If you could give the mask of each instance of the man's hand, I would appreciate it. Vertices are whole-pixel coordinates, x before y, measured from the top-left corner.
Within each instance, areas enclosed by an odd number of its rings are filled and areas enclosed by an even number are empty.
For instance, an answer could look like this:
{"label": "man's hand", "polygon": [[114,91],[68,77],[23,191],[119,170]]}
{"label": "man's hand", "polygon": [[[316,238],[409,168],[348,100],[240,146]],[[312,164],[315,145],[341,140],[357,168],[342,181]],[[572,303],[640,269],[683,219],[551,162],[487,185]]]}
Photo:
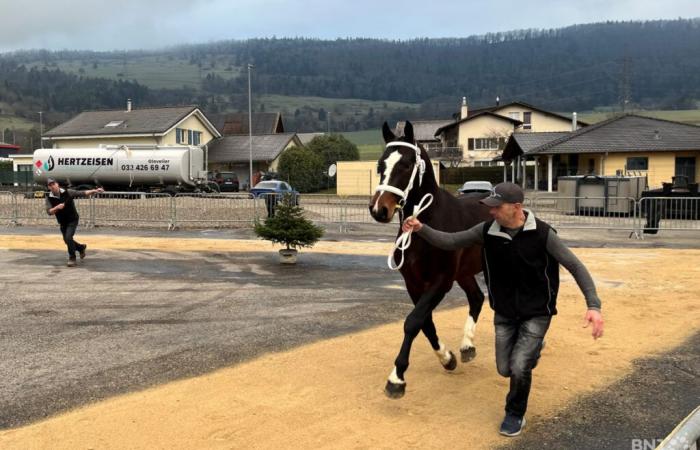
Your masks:
{"label": "man's hand", "polygon": [[604,323],[602,315],[599,311],[593,309],[589,309],[586,313],[584,320],[584,328],[588,327],[589,324],[592,324],[592,331],[591,333],[594,339],[602,337],[603,333]]}
{"label": "man's hand", "polygon": [[94,190],[96,194],[97,193],[103,193],[104,191],[105,190],[101,187],[99,187]]}
{"label": "man's hand", "polygon": [[58,211],[59,210],[63,210],[65,206],[65,203],[61,203],[59,204],[54,207],[54,210]]}
{"label": "man's hand", "polygon": [[405,232],[413,231],[414,232],[419,232],[422,227],[422,223],[416,218],[412,216],[411,216],[406,219],[402,225],[402,231]]}

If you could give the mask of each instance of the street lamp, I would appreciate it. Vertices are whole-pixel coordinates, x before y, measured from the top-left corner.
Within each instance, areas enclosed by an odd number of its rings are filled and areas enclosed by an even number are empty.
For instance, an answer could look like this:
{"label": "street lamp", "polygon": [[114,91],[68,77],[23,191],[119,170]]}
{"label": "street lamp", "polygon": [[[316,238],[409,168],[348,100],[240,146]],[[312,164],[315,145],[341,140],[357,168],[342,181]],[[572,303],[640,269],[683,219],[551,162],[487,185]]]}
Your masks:
{"label": "street lamp", "polygon": [[249,127],[249,190],[252,188],[253,174],[252,142],[252,108],[251,85],[251,71],[254,67],[254,65],[249,63],[247,66],[248,72],[248,97]]}
{"label": "street lamp", "polygon": [[43,148],[43,111],[39,111],[38,113],[40,118],[40,138],[39,147],[42,148]]}

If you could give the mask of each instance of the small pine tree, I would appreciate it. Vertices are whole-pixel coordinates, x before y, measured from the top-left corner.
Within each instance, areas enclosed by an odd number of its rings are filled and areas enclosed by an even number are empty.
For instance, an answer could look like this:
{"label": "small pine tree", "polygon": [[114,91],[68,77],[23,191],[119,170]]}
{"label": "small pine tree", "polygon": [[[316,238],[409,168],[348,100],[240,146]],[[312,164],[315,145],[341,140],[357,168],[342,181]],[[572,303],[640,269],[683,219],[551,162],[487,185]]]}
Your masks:
{"label": "small pine tree", "polygon": [[268,240],[274,243],[280,243],[285,245],[287,250],[305,247],[312,247],[323,235],[323,229],[315,225],[303,216],[303,211],[301,207],[297,205],[291,195],[286,195],[279,203],[276,207],[275,213],[264,221],[264,223],[256,222],[254,230],[257,236],[263,239]]}

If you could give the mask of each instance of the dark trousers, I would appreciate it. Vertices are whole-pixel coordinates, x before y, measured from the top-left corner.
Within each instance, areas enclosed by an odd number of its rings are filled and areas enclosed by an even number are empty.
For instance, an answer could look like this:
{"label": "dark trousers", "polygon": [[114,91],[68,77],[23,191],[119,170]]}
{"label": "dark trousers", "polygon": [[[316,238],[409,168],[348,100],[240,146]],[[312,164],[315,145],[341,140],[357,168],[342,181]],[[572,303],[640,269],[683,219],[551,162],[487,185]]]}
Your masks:
{"label": "dark trousers", "polygon": [[71,259],[76,259],[76,251],[80,251],[86,247],[74,240],[74,235],[76,231],[79,222],[80,221],[76,220],[69,223],[60,225],[60,229],[63,236],[63,239],[67,246],[69,257]]}
{"label": "dark trousers", "polygon": [[510,389],[507,395],[505,409],[506,413],[520,417],[524,416],[526,412],[532,377],[532,371],[540,356],[543,340],[551,321],[551,316],[539,316],[528,319],[510,319],[495,313],[494,320],[496,341],[496,359],[498,374],[510,378]]}

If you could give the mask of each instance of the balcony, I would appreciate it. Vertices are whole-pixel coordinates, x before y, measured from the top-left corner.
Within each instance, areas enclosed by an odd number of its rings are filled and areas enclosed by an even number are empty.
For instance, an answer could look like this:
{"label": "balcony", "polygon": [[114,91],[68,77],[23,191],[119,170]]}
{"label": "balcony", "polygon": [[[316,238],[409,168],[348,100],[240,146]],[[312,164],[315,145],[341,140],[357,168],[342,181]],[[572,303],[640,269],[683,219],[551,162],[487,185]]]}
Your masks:
{"label": "balcony", "polygon": [[436,160],[445,162],[452,167],[457,167],[463,158],[462,146],[452,147],[442,147],[438,145],[425,146],[427,153],[431,160]]}

